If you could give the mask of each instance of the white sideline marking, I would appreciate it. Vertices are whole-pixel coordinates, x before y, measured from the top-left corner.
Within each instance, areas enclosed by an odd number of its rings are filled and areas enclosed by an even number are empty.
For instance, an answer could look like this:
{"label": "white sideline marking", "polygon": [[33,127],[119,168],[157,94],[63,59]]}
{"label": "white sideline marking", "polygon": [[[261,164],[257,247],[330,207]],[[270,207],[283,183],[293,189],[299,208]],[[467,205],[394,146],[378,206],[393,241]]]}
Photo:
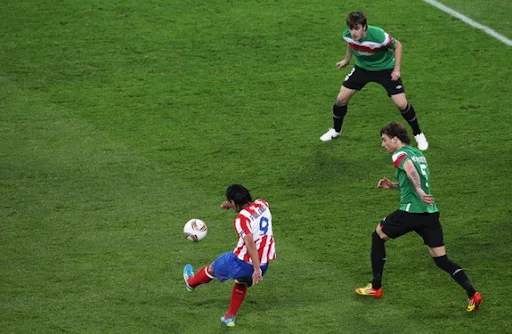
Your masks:
{"label": "white sideline marking", "polygon": [[457,18],[471,26],[480,30],[484,32],[497,39],[508,46],[512,46],[512,41],[506,37],[498,33],[492,29],[475,21],[468,17],[448,7],[437,1],[433,0],[422,0],[425,2]]}

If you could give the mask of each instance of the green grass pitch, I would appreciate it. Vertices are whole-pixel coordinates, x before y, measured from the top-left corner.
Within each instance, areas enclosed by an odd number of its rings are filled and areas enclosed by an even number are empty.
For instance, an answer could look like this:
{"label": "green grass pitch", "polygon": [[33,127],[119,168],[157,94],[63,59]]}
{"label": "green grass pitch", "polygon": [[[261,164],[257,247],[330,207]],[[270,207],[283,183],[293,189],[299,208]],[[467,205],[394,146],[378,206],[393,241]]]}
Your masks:
{"label": "green grass pitch", "polygon": [[[504,333],[512,324],[508,294],[512,286],[512,207],[511,200],[512,132],[510,47],[421,1],[212,1],[29,0],[4,2],[0,14],[0,302],[0,333],[227,333],[218,320],[228,307],[232,284],[213,282],[187,294],[182,278],[182,267],[190,262],[198,269],[237,244],[231,223],[235,213],[219,210],[226,185],[243,182],[255,196],[267,199],[272,207],[278,257],[260,285],[250,289],[238,316],[236,333]],[[462,266],[485,299],[480,312],[466,314],[466,294],[448,275],[435,267],[419,237],[412,234],[388,243],[384,277],[385,297],[379,301],[355,296],[354,288],[370,281],[370,235],[380,219],[398,207],[397,193],[376,190],[377,179],[394,174],[390,158],[380,146],[379,130],[384,123],[402,119],[381,87],[370,84],[352,99],[341,139],[325,144],[318,139],[331,125],[331,107],[347,69],[338,72],[334,64],[344,56],[345,44],[339,39],[347,12],[365,10],[371,24],[381,26],[404,44],[402,79],[431,146],[426,153],[433,174],[432,189],[440,208],[448,255]],[[442,1],[511,39],[510,1]],[[202,218],[209,226],[208,236],[198,244],[183,239],[182,225],[191,218]]]}

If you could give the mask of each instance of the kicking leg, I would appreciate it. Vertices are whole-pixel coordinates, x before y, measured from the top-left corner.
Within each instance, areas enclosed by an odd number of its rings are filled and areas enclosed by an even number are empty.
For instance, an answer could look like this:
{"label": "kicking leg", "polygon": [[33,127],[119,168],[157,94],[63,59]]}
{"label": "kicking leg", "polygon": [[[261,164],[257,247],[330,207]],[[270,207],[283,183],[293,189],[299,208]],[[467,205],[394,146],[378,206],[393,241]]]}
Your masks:
{"label": "kicking leg", "polygon": [[199,285],[208,283],[214,278],[214,274],[211,268],[211,265],[203,267],[194,275],[193,268],[189,263],[184,268],[184,272],[183,274],[186,285],[188,291],[192,291]]}

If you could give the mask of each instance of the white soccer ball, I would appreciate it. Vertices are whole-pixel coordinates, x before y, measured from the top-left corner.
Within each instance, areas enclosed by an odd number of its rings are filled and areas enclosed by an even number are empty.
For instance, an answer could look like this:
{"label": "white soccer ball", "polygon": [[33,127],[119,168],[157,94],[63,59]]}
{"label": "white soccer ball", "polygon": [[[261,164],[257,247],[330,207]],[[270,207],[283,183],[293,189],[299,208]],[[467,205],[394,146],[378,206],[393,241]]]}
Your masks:
{"label": "white soccer ball", "polygon": [[192,241],[197,242],[205,238],[207,234],[207,226],[204,221],[203,221],[199,219],[191,219],[185,224],[184,229],[184,234],[187,239]]}

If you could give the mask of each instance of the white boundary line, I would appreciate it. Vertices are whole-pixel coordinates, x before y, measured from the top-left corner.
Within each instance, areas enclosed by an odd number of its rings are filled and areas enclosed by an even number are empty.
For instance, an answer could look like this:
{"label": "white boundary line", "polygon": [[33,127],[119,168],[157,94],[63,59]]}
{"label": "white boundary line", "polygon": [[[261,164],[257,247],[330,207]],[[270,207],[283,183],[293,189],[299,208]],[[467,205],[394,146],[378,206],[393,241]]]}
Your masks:
{"label": "white boundary line", "polygon": [[422,0],[425,2],[457,18],[471,26],[480,30],[497,39],[508,46],[512,46],[512,41],[506,37],[498,33],[492,29],[475,21],[468,17],[448,7],[437,1],[433,0]]}

